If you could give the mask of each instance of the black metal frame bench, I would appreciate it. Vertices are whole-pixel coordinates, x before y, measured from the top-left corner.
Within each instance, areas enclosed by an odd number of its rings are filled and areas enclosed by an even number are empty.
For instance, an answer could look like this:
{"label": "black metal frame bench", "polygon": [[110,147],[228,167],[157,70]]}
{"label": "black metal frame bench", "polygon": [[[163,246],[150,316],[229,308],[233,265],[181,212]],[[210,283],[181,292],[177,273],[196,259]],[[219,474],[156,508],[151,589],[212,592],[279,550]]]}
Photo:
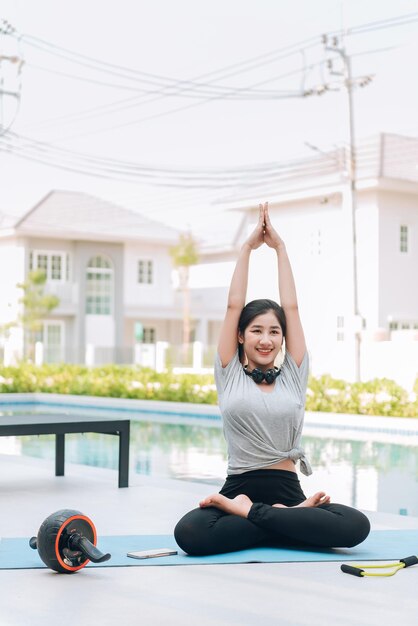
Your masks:
{"label": "black metal frame bench", "polygon": [[35,414],[31,415],[19,414],[0,416],[0,436],[13,436],[34,435],[55,434],[55,476],[64,476],[65,452],[65,435],[71,433],[84,433],[89,432],[119,435],[119,462],[118,487],[128,487],[129,473],[129,456],[130,420],[122,418],[107,418],[90,416],[54,415]]}

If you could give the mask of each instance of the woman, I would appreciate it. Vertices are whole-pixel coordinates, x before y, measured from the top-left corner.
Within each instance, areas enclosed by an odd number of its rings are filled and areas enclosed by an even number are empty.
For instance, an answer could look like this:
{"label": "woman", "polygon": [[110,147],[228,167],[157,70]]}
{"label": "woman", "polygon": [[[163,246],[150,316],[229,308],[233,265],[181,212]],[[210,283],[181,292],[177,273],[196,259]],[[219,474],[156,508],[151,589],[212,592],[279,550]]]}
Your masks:
{"label": "woman", "polygon": [[[185,515],[176,525],[175,536],[178,545],[190,555],[205,555],[240,550],[259,545],[306,545],[320,547],[352,547],[363,541],[370,532],[369,520],[360,512],[344,505],[330,503],[330,498],[323,491],[307,498],[301,488],[295,466],[298,460],[305,476],[312,472],[300,444],[309,365],[304,335],[299,315],[294,279],[284,243],[271,224],[267,203],[259,206],[259,218],[256,228],[241,248],[231,283],[226,314],[221,331],[215,365],[215,377],[228,451],[228,476],[220,492],[203,499],[198,508]],[[251,252],[264,243],[276,251],[278,260],[280,305],[270,300],[256,300],[245,305],[249,260]],[[275,368],[274,363],[281,350],[284,338],[286,343],[285,355],[281,368]]]}

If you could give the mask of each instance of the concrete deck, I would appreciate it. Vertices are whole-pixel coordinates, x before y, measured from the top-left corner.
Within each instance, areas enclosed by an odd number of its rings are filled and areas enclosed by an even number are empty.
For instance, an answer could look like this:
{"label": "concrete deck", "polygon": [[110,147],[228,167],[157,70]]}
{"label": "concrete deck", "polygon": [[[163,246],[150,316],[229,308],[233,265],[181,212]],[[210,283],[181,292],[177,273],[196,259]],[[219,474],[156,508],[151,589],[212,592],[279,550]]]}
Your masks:
{"label": "concrete deck", "polygon": [[[338,563],[268,564],[217,565],[177,567],[85,568],[73,576],[59,575],[49,570],[0,570],[0,626],[70,626],[110,625],[219,626],[269,624],[323,626],[330,624],[342,625],[383,626],[396,623],[418,624],[418,566],[407,569],[390,578],[356,578],[341,574]],[[52,512],[61,508],[76,508],[93,519],[99,535],[98,546],[102,535],[153,533],[170,534],[180,516],[193,507],[202,496],[219,488],[197,483],[157,479],[131,474],[129,489],[117,489],[116,471],[67,464],[65,477],[54,477],[53,462],[0,454],[0,537],[30,537],[36,533],[42,521]],[[373,529],[418,528],[418,518],[369,513]]]}

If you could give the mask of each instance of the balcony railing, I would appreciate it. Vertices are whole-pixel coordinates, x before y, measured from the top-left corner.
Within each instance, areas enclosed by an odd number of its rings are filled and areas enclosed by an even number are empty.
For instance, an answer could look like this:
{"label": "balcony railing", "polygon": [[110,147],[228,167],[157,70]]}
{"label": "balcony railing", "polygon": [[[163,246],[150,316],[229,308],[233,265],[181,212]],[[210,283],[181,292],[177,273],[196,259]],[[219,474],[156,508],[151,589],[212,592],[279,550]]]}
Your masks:
{"label": "balcony railing", "polygon": [[78,284],[72,282],[50,281],[52,280],[46,282],[46,290],[49,294],[57,296],[60,301],[60,303],[65,304],[71,303],[75,305],[78,301]]}

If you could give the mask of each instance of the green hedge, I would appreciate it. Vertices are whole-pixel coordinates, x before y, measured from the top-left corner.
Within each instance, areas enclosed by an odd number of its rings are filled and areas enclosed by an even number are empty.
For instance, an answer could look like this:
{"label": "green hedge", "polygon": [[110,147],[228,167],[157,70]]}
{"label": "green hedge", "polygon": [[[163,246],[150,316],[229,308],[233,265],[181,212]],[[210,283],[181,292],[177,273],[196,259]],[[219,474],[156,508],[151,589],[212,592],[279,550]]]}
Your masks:
{"label": "green hedge", "polygon": [[418,378],[415,384],[414,392],[410,394],[394,381],[387,379],[375,379],[365,382],[349,383],[345,381],[331,378],[328,374],[318,378],[310,377],[308,385],[306,406],[306,410],[315,411],[372,415],[409,417],[418,417]]}
{"label": "green hedge", "polygon": [[[218,403],[213,375],[159,373],[147,368],[111,365],[91,368],[73,365],[46,365],[39,367],[29,364],[22,364],[16,367],[0,367],[0,393],[16,393],[35,392],[128,398],[214,404]],[[318,378],[310,377],[308,387],[306,409],[312,411],[407,417],[418,417],[418,379],[415,384],[414,393],[410,394],[392,380],[380,379],[359,383],[348,383],[326,375]]]}
{"label": "green hedge", "polygon": [[90,368],[76,365],[44,365],[40,367],[29,364],[22,364],[17,367],[0,367],[0,392],[11,393],[37,392],[112,397],[118,398],[141,399],[216,404],[217,396],[212,375],[176,375],[172,373],[158,373],[148,368],[111,365]]}

